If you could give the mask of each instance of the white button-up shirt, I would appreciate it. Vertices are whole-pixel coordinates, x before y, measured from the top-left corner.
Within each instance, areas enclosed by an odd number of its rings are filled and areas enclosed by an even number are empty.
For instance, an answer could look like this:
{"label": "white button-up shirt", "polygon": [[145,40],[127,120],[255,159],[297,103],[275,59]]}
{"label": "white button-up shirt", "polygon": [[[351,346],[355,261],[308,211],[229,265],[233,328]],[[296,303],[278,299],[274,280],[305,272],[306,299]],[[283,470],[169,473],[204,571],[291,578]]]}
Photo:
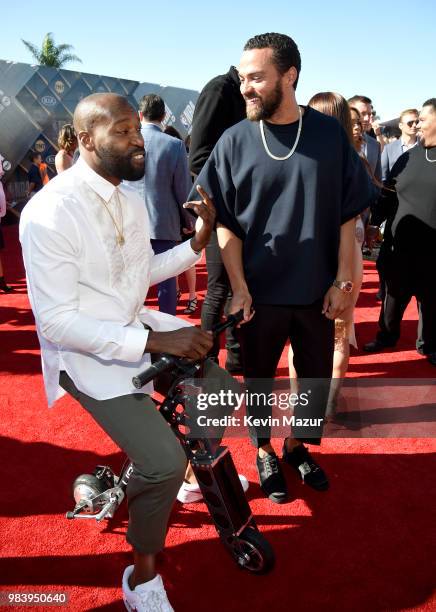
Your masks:
{"label": "white button-up shirt", "polygon": [[[137,391],[130,380],[150,364],[150,355],[144,352],[148,334],[141,322],[158,331],[169,331],[188,325],[185,321],[160,312],[144,308],[143,304],[149,286],[177,275],[195,263],[199,258],[188,241],[162,254],[154,255],[150,245],[148,217],[142,200],[131,187],[121,184],[117,188],[92,170],[81,157],[75,165],[52,180],[28,202],[21,215],[20,233],[30,301],[35,317],[40,342],[45,386],[49,405],[64,393],[59,386],[59,372],[64,368],[79,390],[96,399],[101,400],[138,392],[152,392],[151,384]],[[122,231],[125,241],[122,247],[116,241],[118,230]],[[113,194],[118,188],[119,204]],[[104,203],[112,213],[112,219]]]}
{"label": "white button-up shirt", "polygon": [[414,143],[410,144],[407,144],[401,139],[402,154],[403,153],[407,152],[410,149],[415,147],[418,143],[418,138]]}

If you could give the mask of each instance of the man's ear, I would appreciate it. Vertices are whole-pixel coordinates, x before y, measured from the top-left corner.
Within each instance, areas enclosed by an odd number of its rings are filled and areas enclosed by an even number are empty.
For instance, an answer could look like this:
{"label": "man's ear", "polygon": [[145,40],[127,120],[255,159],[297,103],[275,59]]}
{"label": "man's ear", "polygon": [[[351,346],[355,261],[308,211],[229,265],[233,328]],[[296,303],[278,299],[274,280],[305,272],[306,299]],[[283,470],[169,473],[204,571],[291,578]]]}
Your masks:
{"label": "man's ear", "polygon": [[297,71],[295,67],[291,66],[284,76],[286,77],[288,83],[293,86],[295,82],[297,79],[298,75]]}
{"label": "man's ear", "polygon": [[78,140],[81,146],[85,148],[85,149],[89,151],[93,151],[95,149],[93,140],[92,135],[88,132],[84,131],[80,131],[77,135]]}

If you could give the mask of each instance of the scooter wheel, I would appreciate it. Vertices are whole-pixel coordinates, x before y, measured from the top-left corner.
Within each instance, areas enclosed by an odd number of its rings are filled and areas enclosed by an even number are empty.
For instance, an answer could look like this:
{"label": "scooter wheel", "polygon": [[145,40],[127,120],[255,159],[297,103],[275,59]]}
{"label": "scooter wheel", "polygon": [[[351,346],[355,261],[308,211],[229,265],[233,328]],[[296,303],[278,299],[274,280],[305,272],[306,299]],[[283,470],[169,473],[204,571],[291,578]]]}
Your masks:
{"label": "scooter wheel", "polygon": [[102,481],[92,474],[82,474],[76,478],[73,484],[73,496],[77,504],[84,500],[92,501],[94,497],[96,497],[105,491],[106,487]]}
{"label": "scooter wheel", "polygon": [[240,567],[253,573],[264,574],[270,571],[274,565],[275,561],[275,555],[272,547],[259,531],[251,527],[247,527],[236,539],[233,551],[233,555]]}

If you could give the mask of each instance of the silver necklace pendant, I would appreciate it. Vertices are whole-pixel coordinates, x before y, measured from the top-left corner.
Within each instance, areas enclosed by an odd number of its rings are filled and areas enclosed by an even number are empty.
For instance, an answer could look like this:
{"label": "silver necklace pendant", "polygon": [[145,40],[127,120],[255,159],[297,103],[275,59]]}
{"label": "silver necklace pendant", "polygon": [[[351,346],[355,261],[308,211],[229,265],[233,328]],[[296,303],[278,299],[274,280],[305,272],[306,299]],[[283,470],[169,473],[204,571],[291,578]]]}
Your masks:
{"label": "silver necklace pendant", "polygon": [[426,160],[430,163],[436,163],[436,159],[432,160],[433,159],[429,159],[428,155],[428,151],[426,148],[425,152]]}
{"label": "silver necklace pendant", "polygon": [[293,146],[287,155],[282,157],[276,156],[272,154],[268,147],[266,140],[263,120],[260,120],[259,125],[261,136],[262,142],[266,152],[268,156],[275,160],[280,161],[284,161],[288,159],[292,156],[296,149],[299,141],[302,129],[302,114],[300,106],[298,106],[299,116],[299,121],[297,133],[295,141]]}

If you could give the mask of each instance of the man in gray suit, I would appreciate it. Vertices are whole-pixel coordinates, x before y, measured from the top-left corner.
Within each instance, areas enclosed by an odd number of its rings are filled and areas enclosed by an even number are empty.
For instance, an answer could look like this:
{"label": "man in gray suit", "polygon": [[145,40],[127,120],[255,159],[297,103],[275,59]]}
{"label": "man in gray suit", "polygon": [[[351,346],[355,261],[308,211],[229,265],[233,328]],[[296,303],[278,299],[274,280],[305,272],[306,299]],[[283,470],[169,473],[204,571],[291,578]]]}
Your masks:
{"label": "man in gray suit", "polygon": [[382,148],[381,143],[377,140],[382,138],[380,125],[372,123],[372,100],[366,96],[356,95],[348,100],[349,105],[359,111],[361,118],[364,135],[362,147],[362,151],[365,156],[374,175],[377,180],[381,181],[381,152]]}
{"label": "man in gray suit", "polygon": [[399,127],[401,131],[401,135],[400,139],[395,140],[385,145],[381,156],[382,174],[382,180],[384,184],[387,181],[389,174],[398,158],[404,153],[418,144],[418,140],[417,136],[419,119],[419,113],[417,109],[407,109],[401,113],[399,121]]}
{"label": "man in gray suit", "polygon": [[[165,115],[165,104],[162,98],[154,94],[148,94],[142,98],[139,105],[141,122],[141,130],[145,145],[145,174],[141,186],[144,190],[144,198],[150,221],[150,234],[153,251],[158,254],[173,248],[181,239],[181,228],[193,229],[194,219],[183,207],[193,183],[188,168],[187,153],[183,142],[162,132],[161,125]],[[172,278],[158,284],[158,299],[160,311],[175,315],[177,301],[176,278]]]}

